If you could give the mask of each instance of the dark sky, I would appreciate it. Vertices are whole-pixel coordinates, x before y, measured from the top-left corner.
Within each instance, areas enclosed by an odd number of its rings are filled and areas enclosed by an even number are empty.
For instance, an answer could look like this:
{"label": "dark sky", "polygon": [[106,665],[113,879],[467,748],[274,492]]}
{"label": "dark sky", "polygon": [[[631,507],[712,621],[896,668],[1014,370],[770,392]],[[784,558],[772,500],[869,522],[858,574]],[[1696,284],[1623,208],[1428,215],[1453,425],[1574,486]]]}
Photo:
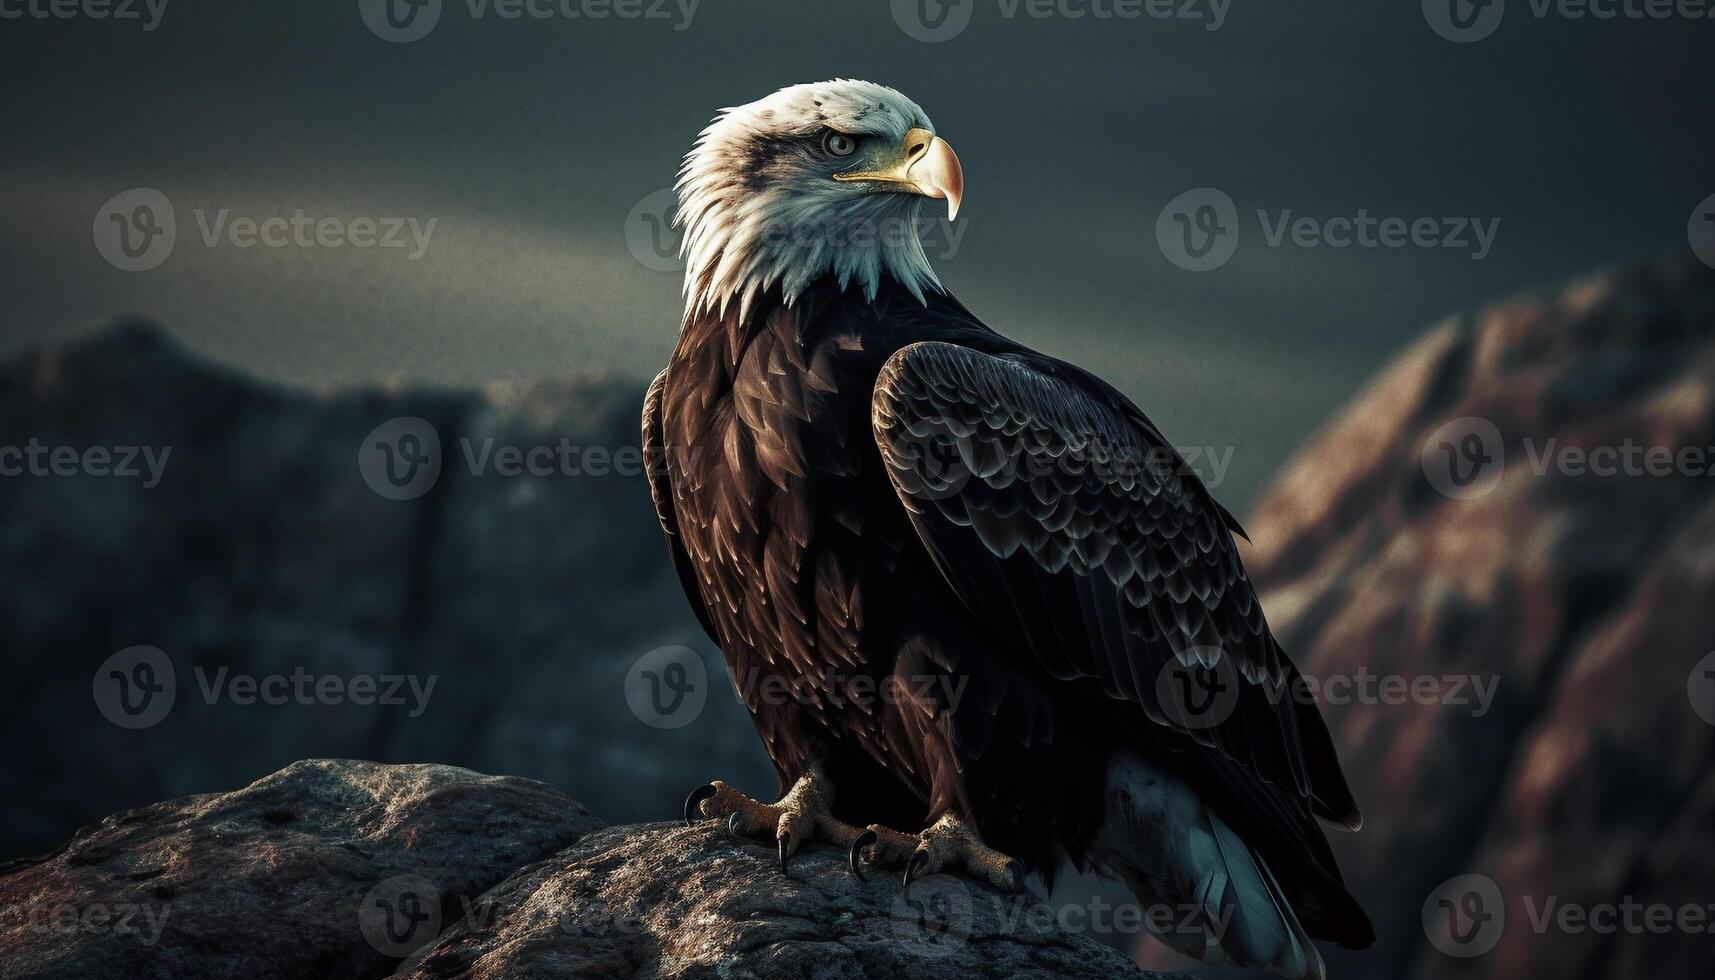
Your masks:
{"label": "dark sky", "polygon": [[[609,369],[646,379],[665,359],[677,331],[678,277],[641,263],[627,246],[627,215],[672,180],[679,158],[713,111],[800,81],[852,75],[895,85],[922,104],[964,161],[968,184],[957,249],[937,264],[949,286],[999,330],[1100,371],[1135,397],[1177,444],[1233,447],[1217,496],[1243,507],[1296,444],[1411,338],[1452,311],[1684,244],[1692,209],[1715,190],[1714,20],[1574,20],[1512,0],[1492,37],[1462,45],[1438,37],[1417,0],[1235,0],[1212,31],[1209,0],[1191,0],[1203,20],[1032,15],[1032,0],[755,2],[669,0],[666,19],[559,17],[504,19],[493,0],[445,0],[432,31],[412,43],[387,43],[365,26],[357,1],[169,0],[158,23],[31,17],[47,0],[0,0],[0,59],[9,97],[0,108],[0,280],[6,345],[76,332],[120,311],[153,315],[197,349],[276,379],[326,385],[395,378],[462,384]],[[1279,216],[1498,219],[1493,247],[1329,248],[1270,242],[1258,209]],[[204,245],[202,224],[290,215],[299,208],[312,220],[405,217],[437,222],[426,249]],[[1201,274],[1176,268],[1157,245],[1156,219],[1178,194],[1217,187],[1237,202],[1238,248],[1228,263]],[[160,190],[173,206],[178,238],[162,265],[135,273],[108,264],[94,243],[104,201],[138,186]],[[946,43],[914,41],[897,23],[920,5],[970,22]],[[1057,0],[1060,9],[1108,12],[1117,0]]]}

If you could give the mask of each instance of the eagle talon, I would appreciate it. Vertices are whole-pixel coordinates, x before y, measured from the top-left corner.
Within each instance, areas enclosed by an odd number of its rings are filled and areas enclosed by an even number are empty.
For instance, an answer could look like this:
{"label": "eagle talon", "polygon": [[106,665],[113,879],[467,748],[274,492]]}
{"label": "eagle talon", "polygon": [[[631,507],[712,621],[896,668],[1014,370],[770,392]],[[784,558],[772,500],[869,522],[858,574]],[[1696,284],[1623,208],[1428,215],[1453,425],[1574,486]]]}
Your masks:
{"label": "eagle talon", "polygon": [[867,879],[860,866],[860,855],[864,848],[876,844],[879,839],[875,831],[870,829],[864,829],[854,840],[849,850],[848,861],[852,873],[862,882],[867,884]]}
{"label": "eagle talon", "polygon": [[908,860],[902,879],[902,894],[904,898],[909,899],[911,885],[919,870],[927,866],[930,860],[927,850],[920,850],[913,853]]}
{"label": "eagle talon", "polygon": [[694,790],[685,802],[686,819],[693,822],[697,814],[713,819],[723,818],[729,834],[736,838],[760,841],[775,840],[778,865],[782,874],[788,874],[791,859],[804,845],[819,841],[850,850],[849,864],[857,871],[858,852],[876,839],[872,833],[866,840],[863,828],[849,825],[834,817],[831,810],[833,788],[827,776],[819,770],[813,769],[799,778],[780,800],[771,804],[759,802],[718,780]]}
{"label": "eagle talon", "polygon": [[925,877],[943,872],[965,872],[1003,892],[1016,895],[1023,891],[1026,871],[1023,863],[986,845],[967,821],[948,813],[918,835],[907,834],[874,824],[853,843],[852,856],[854,862],[866,847],[873,863],[893,865],[905,863],[902,886],[905,897],[909,897],[911,885]]}
{"label": "eagle talon", "polygon": [[714,784],[704,784],[691,792],[684,801],[683,815],[686,828],[692,826],[697,822],[700,815],[698,804],[707,799],[714,797],[718,792]]}

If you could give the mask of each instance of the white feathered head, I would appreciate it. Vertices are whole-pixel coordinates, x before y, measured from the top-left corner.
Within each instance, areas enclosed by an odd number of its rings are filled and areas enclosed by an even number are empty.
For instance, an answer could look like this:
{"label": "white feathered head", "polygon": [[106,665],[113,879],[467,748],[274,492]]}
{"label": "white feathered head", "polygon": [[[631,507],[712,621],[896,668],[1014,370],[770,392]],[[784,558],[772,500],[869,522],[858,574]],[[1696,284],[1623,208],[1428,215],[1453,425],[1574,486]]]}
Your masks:
{"label": "white feathered head", "polygon": [[892,277],[921,299],[925,288],[940,288],[920,238],[921,205],[927,199],[946,199],[949,220],[956,216],[964,185],[959,160],[918,105],[892,88],[856,79],[789,86],[759,101],[721,111],[686,156],[677,185],[679,203],[676,222],[684,228],[687,314],[708,310],[724,313],[736,298],[741,317],[759,292],[778,284],[789,303],[814,279],[829,274],[874,296],[884,275]]}

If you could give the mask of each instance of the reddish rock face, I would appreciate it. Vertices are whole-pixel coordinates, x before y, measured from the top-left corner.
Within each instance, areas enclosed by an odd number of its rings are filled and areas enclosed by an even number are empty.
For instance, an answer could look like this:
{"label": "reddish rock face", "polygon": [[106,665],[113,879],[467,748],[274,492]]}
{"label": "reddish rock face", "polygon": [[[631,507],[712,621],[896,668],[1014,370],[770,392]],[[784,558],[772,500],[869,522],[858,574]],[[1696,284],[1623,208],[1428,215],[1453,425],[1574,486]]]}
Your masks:
{"label": "reddish rock face", "polygon": [[1248,563],[1282,644],[1322,687],[1322,701],[1367,822],[1362,833],[1333,835],[1348,878],[1376,922],[1379,939],[1373,950],[1330,956],[1331,976],[1381,978],[1707,976],[1715,914],[1715,657],[1715,562],[1715,314],[1715,273],[1687,256],[1582,282],[1554,294],[1502,304],[1444,325],[1415,345],[1304,450],[1254,514]]}

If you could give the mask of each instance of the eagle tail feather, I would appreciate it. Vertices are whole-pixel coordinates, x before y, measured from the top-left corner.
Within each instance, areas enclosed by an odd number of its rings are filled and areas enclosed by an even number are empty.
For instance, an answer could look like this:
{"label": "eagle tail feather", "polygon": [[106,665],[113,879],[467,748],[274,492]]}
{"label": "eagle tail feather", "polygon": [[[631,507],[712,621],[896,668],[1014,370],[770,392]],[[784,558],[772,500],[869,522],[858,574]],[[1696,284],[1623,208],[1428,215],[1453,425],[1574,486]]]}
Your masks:
{"label": "eagle tail feather", "polygon": [[1121,759],[1110,772],[1108,812],[1094,845],[1096,870],[1124,880],[1140,903],[1177,909],[1190,914],[1175,915],[1170,929],[1153,914],[1143,919],[1154,936],[1169,947],[1212,966],[1265,967],[1293,980],[1326,980],[1326,965],[1281,885],[1263,857],[1178,778],[1135,757]]}
{"label": "eagle tail feather", "polygon": [[[1233,830],[1212,811],[1206,811],[1208,837],[1214,845],[1215,869],[1205,873],[1225,878],[1227,885],[1215,922],[1225,924],[1220,941],[1232,960],[1248,966],[1265,966],[1293,980],[1324,980],[1325,965],[1263,858],[1243,842]],[[1194,854],[1207,860],[1208,855]]]}

